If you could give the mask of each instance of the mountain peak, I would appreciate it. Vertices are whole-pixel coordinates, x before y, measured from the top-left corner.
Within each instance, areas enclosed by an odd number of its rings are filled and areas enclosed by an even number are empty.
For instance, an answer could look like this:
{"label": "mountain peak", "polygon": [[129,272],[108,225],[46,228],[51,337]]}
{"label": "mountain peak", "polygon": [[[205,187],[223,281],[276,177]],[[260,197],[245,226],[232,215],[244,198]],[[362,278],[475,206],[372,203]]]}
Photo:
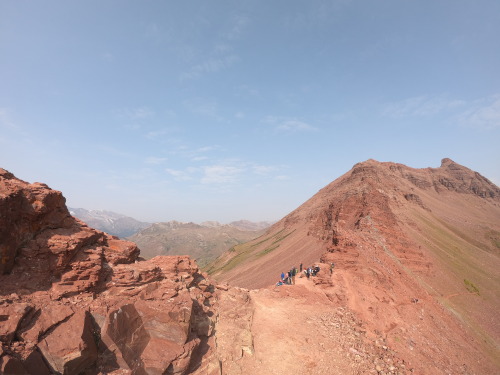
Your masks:
{"label": "mountain peak", "polygon": [[[319,264],[324,277],[313,278],[312,283],[328,291],[331,300],[346,304],[364,319],[364,329],[374,332],[384,332],[389,343],[419,363],[437,363],[430,347],[439,347],[443,350],[456,350],[464,358],[468,356],[466,347],[472,342],[476,343],[476,355],[487,361],[485,353],[494,352],[499,337],[494,325],[500,301],[496,292],[500,265],[500,189],[478,173],[445,158],[440,168],[413,168],[393,162],[380,162],[370,159],[354,165],[352,169],[323,188],[315,195],[271,227],[263,236],[223,254],[208,270],[216,279],[244,288],[259,288],[276,284],[281,272],[298,265],[306,267]],[[449,370],[435,369],[419,369],[417,373],[444,373]],[[476,361],[472,355],[467,361],[470,365]],[[417,325],[418,333],[408,334]],[[464,326],[473,328],[464,335]]]}
{"label": "mountain peak", "polygon": [[451,164],[456,164],[452,159],[448,158],[443,158],[441,161],[441,167],[445,167]]}

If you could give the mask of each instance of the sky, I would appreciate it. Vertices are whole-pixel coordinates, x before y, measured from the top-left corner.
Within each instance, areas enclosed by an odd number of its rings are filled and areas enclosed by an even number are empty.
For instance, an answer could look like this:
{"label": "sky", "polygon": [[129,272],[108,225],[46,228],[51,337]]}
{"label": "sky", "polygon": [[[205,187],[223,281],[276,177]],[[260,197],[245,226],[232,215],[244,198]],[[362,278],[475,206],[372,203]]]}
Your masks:
{"label": "sky", "polygon": [[269,221],[281,219],[357,163],[370,159],[401,163],[414,168],[438,167],[445,157],[474,170],[500,186],[500,0],[357,0],[149,1],[109,0],[59,1],[0,0],[0,166],[27,182],[42,182],[63,193],[69,207],[109,210],[149,222],[176,220],[198,222],[213,220],[225,223],[236,220]]}

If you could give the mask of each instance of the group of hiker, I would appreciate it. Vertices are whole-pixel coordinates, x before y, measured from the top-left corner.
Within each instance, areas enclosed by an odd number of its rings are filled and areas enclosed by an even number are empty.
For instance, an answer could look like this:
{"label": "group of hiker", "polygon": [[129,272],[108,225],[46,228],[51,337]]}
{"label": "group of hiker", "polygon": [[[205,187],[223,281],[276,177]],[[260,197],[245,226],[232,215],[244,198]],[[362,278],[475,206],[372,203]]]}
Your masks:
{"label": "group of hiker", "polygon": [[[291,285],[295,285],[295,279],[296,275],[303,273],[308,279],[312,276],[316,276],[320,271],[320,266],[316,265],[311,266],[303,270],[303,265],[301,262],[299,271],[297,267],[293,267],[287,272],[282,272],[280,280],[275,284],[278,286],[285,284]],[[330,272],[331,273],[333,269],[333,262],[331,267]]]}

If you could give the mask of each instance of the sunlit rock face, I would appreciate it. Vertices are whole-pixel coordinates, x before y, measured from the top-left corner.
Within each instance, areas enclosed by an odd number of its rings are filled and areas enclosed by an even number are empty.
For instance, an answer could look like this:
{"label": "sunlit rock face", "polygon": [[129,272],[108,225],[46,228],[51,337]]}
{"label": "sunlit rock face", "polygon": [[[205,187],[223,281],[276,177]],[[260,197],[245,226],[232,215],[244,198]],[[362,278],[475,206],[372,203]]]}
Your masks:
{"label": "sunlit rock face", "polygon": [[191,364],[191,358],[208,340],[213,333],[214,314],[211,304],[215,288],[208,282],[195,263],[187,256],[157,257],[148,261],[138,261],[139,250],[134,243],[122,240],[91,228],[69,214],[62,194],[41,183],[30,184],[20,180],[6,170],[0,170],[0,322],[0,338],[2,345],[0,356],[0,374],[42,374],[117,373],[144,374],[185,373]]}

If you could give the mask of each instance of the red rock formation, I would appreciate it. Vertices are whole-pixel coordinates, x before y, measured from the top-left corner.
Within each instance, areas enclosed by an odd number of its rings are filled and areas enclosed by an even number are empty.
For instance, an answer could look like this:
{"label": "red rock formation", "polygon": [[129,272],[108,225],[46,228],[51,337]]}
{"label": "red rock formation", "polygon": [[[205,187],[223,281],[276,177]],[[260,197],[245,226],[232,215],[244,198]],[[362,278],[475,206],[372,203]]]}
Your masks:
{"label": "red rock formation", "polygon": [[[0,374],[111,374],[187,374],[192,358],[213,333],[213,287],[189,257],[157,257],[149,261],[138,261],[139,250],[136,245],[90,228],[69,214],[62,194],[38,183],[30,184],[15,178],[10,172],[0,169],[0,340],[2,344],[0,354]],[[202,361],[198,358],[197,366],[202,367]]]}
{"label": "red rock formation", "polygon": [[382,333],[387,342],[411,364],[417,373],[494,373],[499,368],[498,351],[500,332],[498,323],[500,268],[499,246],[500,242],[500,189],[478,173],[444,158],[439,168],[416,169],[394,163],[382,163],[372,160],[357,164],[348,172],[322,189],[310,199],[273,226],[266,234],[221,256],[209,273],[219,281],[246,288],[262,288],[276,283],[281,272],[303,263],[307,267],[321,260],[327,271],[331,262],[335,262],[335,270],[328,280],[316,277],[313,281],[342,306],[349,308],[363,321],[371,335]]}
{"label": "red rock formation", "polygon": [[[222,257],[220,270],[235,285],[266,288],[251,291],[226,285],[214,285],[188,256],[160,257],[140,262],[136,246],[85,226],[67,213],[62,195],[41,184],[29,184],[0,169],[0,253],[2,266],[0,280],[0,374],[169,374],[218,375],[300,373],[315,375],[377,374],[486,374],[498,372],[498,321],[499,217],[499,189],[476,173],[445,159],[440,168],[417,170],[399,164],[370,161],[359,164],[271,228],[265,236]],[[296,284],[273,287],[280,273],[303,262],[306,267],[321,260],[321,272],[314,278],[297,277]],[[337,264],[332,274],[327,271],[332,260]]]}

